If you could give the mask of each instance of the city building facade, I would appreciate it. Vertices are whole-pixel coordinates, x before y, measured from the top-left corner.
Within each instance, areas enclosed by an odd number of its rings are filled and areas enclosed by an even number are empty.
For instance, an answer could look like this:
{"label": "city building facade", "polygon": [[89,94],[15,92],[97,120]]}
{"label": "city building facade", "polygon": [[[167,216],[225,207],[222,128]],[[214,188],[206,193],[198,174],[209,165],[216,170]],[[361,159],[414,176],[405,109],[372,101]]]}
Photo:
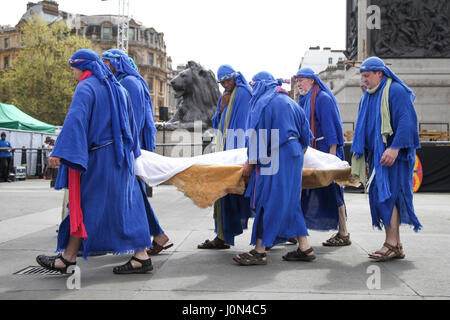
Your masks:
{"label": "city building facade", "polygon": [[[21,49],[21,26],[28,21],[31,17],[36,15],[43,19],[48,25],[62,20],[71,28],[73,33],[84,36],[92,41],[94,50],[99,54],[106,50],[117,47],[117,32],[119,20],[119,15],[85,15],[61,11],[56,1],[43,0],[37,3],[28,2],[26,12],[15,27],[5,26],[0,26],[0,71],[10,68]],[[173,74],[171,59],[167,54],[164,38],[164,33],[157,31],[153,28],[144,26],[141,22],[131,18],[129,22],[129,33],[128,54],[132,57],[139,68],[139,72],[146,81],[150,89],[154,110],[155,120],[159,120],[160,112],[168,114],[168,118],[175,112],[176,106],[173,98],[169,96],[171,92],[169,83]]]}

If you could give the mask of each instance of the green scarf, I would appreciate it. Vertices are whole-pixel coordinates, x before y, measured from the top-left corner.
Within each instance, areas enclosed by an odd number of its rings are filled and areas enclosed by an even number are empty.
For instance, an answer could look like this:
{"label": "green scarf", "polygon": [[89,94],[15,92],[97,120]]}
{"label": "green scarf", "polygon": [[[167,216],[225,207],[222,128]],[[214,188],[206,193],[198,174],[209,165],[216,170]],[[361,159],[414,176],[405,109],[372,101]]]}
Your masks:
{"label": "green scarf", "polygon": [[[219,126],[217,134],[217,145],[216,152],[224,151],[224,147],[225,145],[227,132],[233,108],[237,90],[237,86],[236,85],[231,94],[227,110],[225,116],[223,112],[221,114]],[[224,116],[226,117],[225,118],[223,126],[222,128],[222,122]]]}
{"label": "green scarf", "polygon": [[[393,132],[390,122],[389,101],[389,95],[390,87],[392,83],[392,79],[388,78],[385,86],[383,90],[380,107],[381,125],[381,136],[382,134],[384,144],[387,144],[387,138],[394,133]],[[355,154],[353,153],[351,163],[351,174],[359,178],[364,187],[365,185],[366,187],[367,179],[365,161],[365,156],[363,155],[357,159]],[[379,88],[380,84],[378,84],[375,88],[371,89],[367,89],[368,94],[374,94]]]}

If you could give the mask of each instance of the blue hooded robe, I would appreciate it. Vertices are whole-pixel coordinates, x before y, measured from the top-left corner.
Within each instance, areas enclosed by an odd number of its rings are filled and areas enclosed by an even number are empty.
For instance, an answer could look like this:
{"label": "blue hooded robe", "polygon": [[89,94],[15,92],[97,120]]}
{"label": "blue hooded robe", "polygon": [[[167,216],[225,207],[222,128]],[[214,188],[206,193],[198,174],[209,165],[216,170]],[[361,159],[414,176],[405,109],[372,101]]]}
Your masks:
{"label": "blue hooded robe", "polygon": [[[111,49],[102,53],[102,59],[110,61],[117,72],[116,77],[118,81],[128,92],[132,102],[133,112],[136,125],[139,136],[139,141],[142,149],[150,151],[154,150],[156,145],[155,142],[156,129],[154,122],[153,108],[148,86],[145,81],[137,71],[137,67],[132,59],[122,51],[117,49]],[[151,206],[146,193],[145,182],[136,179],[139,188],[138,189],[142,196],[147,212],[151,236],[156,236],[164,233]]]}
{"label": "blue hooded robe", "polygon": [[[71,105],[52,152],[52,157],[61,157],[62,165],[59,169],[55,189],[68,188],[68,168],[80,171],[80,190],[83,221],[88,237],[82,241],[80,251],[85,259],[92,254],[114,253],[116,254],[129,253],[151,247],[150,234],[144,204],[139,198],[136,188],[133,160],[140,155],[140,147],[130,100],[126,91],[116,80],[112,73],[95,52],[85,49],[75,52],[70,61],[71,66],[83,71],[89,70],[94,74],[77,85]],[[57,251],[65,251],[70,235],[70,211],[59,227]]]}
{"label": "blue hooded robe", "polygon": [[[315,105],[316,141],[316,149],[323,152],[328,153],[331,145],[336,145],[336,156],[344,161],[344,140],[342,122],[336,99],[330,90],[310,68],[301,68],[294,77],[297,78],[310,78],[315,80],[319,87]],[[337,230],[339,221],[339,207],[345,205],[343,188],[334,183],[326,187],[314,189],[307,189],[302,191],[301,204],[308,229],[322,231]],[[299,98],[299,102],[304,108],[308,120],[311,116],[311,99],[313,88],[306,95]]]}
{"label": "blue hooded robe", "polygon": [[[370,184],[369,191],[369,200],[373,226],[379,229],[390,226],[394,205],[397,207],[401,224],[411,225],[416,232],[423,228],[415,214],[413,204],[413,172],[415,161],[416,148],[420,148],[417,117],[414,107],[415,96],[412,90],[387,67],[382,60],[376,57],[372,57],[364,61],[360,68],[360,72],[373,71],[383,71],[384,75],[376,92],[371,95],[367,90],[361,99],[359,109],[351,151],[358,157],[364,156],[370,167],[370,175],[374,174],[374,178]],[[381,132],[381,115],[380,108],[382,95],[388,78],[393,79],[389,92],[389,103],[390,123],[393,132],[384,144]],[[380,160],[386,148],[400,149],[394,164],[390,167],[381,165]]]}
{"label": "blue hooded robe", "polygon": [[307,148],[311,135],[309,124],[302,109],[287,95],[277,90],[278,83],[269,72],[259,72],[253,79],[254,83],[253,96],[250,102],[251,110],[247,128],[256,130],[248,141],[248,149],[249,163],[255,163],[245,195],[250,198],[252,208],[256,210],[256,215],[253,228],[251,244],[256,244],[257,239],[262,239],[262,246],[271,246],[285,242],[290,238],[308,235],[306,225],[299,200],[301,195],[302,173],[304,154],[303,149]]}
{"label": "blue hooded robe", "polygon": [[[225,120],[227,112],[230,107],[229,103],[220,113],[220,108],[222,97],[220,98],[217,106],[217,110],[212,119],[213,128],[220,131],[219,138],[225,136],[225,142],[223,145],[223,151],[232,149],[245,148],[245,133],[247,129],[247,121],[250,108],[249,103],[251,96],[251,89],[243,75],[239,72],[236,72],[230,65],[223,65],[217,70],[218,82],[228,79],[234,79],[236,87],[236,95],[233,104],[227,128],[225,128]],[[251,212],[249,199],[241,195],[229,194],[216,201],[222,202],[219,205],[215,204],[215,232],[218,234],[223,231],[224,240],[227,244],[234,245],[234,237],[243,233],[243,230],[248,228],[248,220],[251,216]],[[216,220],[220,217],[222,217],[221,224]],[[222,230],[217,229],[222,227]]]}

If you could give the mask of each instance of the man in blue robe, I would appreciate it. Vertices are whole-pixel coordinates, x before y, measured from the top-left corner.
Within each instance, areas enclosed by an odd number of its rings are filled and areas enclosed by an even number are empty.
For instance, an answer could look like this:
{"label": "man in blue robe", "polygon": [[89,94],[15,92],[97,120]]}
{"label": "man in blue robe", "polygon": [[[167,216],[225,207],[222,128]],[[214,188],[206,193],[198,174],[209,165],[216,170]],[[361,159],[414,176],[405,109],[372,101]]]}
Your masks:
{"label": "man in blue robe", "polygon": [[[127,91],[131,99],[133,109],[133,113],[138,132],[141,149],[147,150],[153,152],[156,145],[155,141],[156,129],[154,122],[153,108],[148,85],[138,72],[137,67],[133,60],[120,50],[116,49],[111,49],[106,51],[102,55],[103,61],[107,64],[115,76],[117,80]],[[137,190],[142,197],[147,213],[151,235],[153,236],[152,247],[147,253],[154,256],[164,249],[170,248],[173,244],[167,244],[169,239],[162,229],[150,204],[147,197],[145,183],[136,179],[138,186]]]}
{"label": "man in blue robe", "polygon": [[69,188],[69,213],[60,226],[58,233],[57,251],[62,253],[56,256],[39,255],[36,259],[40,265],[50,270],[56,270],[65,273],[69,267],[75,265],[77,254],[82,254],[85,259],[90,255],[107,253],[122,254],[135,253],[126,264],[114,268],[113,272],[118,274],[135,273],[144,273],[153,269],[151,261],[147,254],[146,248],[151,248],[150,234],[144,204],[137,196],[133,160],[140,155],[140,148],[130,100],[126,91],[117,81],[109,69],[95,52],[83,48],[74,53],[69,62],[75,78],[78,82],[71,105],[49,160],[49,166],[59,166],[55,189]]}
{"label": "man in blue robe", "polygon": [[382,261],[405,258],[400,238],[399,224],[407,224],[412,226],[416,232],[423,228],[415,214],[413,204],[413,171],[415,160],[416,149],[420,147],[417,116],[414,107],[415,95],[411,89],[377,57],[371,57],[364,61],[360,68],[362,82],[366,85],[367,90],[361,99],[351,151],[353,155],[352,162],[352,173],[358,176],[364,185],[367,180],[365,162],[369,164],[369,177],[367,185],[373,226],[381,230],[384,225],[386,235],[385,242],[381,249],[369,254],[370,258]]}
{"label": "man in blue robe", "polygon": [[298,238],[299,248],[282,256],[285,261],[312,261],[315,257],[313,250],[307,239],[308,233],[299,200],[301,193],[303,158],[311,136],[308,122],[302,109],[280,88],[279,84],[269,72],[260,72],[253,78],[254,86],[248,125],[248,129],[253,131],[248,140],[248,161],[244,166],[244,175],[251,175],[245,195],[250,198],[251,205],[255,210],[256,214],[252,232],[251,244],[256,247],[248,253],[238,254],[232,259],[242,265],[263,265],[268,263],[264,247],[288,241],[289,238]]}
{"label": "man in blue robe", "polygon": [[[241,148],[245,148],[245,133],[247,129],[247,123],[249,111],[249,102],[251,98],[251,89],[243,75],[235,70],[229,65],[223,65],[219,67],[217,74],[218,81],[225,89],[224,93],[218,102],[217,110],[212,119],[212,125],[216,132],[216,152]],[[234,237],[243,233],[243,229],[247,229],[248,220],[251,215],[249,199],[242,195],[228,194],[215,202],[214,209],[215,231],[217,235],[212,241],[208,240],[198,245],[198,249],[229,249],[230,245],[234,245]]]}
{"label": "man in blue robe", "polygon": [[[294,77],[297,81],[297,85],[300,92],[299,102],[303,106],[314,137],[311,143],[311,147],[323,152],[332,154],[344,161],[344,139],[342,126],[342,122],[337,102],[330,89],[320,79],[311,68],[301,68]],[[332,184],[326,187],[314,189],[307,189],[302,191],[301,203],[308,229],[321,231],[338,230],[338,232],[325,242],[323,242],[323,246],[345,246],[351,244],[350,237],[346,225],[346,213],[343,188],[333,182]]]}

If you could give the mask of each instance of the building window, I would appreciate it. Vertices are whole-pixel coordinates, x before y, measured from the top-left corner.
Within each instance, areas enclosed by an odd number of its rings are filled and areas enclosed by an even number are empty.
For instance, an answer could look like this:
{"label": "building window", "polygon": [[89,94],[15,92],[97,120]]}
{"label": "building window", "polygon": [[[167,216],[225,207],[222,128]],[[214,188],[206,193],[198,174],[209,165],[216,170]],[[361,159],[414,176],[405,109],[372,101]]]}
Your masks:
{"label": "building window", "polygon": [[112,29],[111,27],[103,27],[103,38],[106,39],[111,39],[111,35]]}
{"label": "building window", "polygon": [[331,56],[328,60],[328,64],[331,65],[333,64],[333,59]]}
{"label": "building window", "polygon": [[133,28],[129,28],[129,40],[131,40],[131,41],[135,40],[135,29]]}
{"label": "building window", "polygon": [[10,57],[6,56],[4,58],[4,69],[10,68],[9,67],[9,58]]}
{"label": "building window", "polygon": [[148,64],[151,66],[153,66],[153,53],[150,53],[148,57]]}
{"label": "building window", "polygon": [[161,94],[164,93],[164,83],[161,79],[159,82],[160,82],[160,90],[159,91]]}
{"label": "building window", "polygon": [[86,29],[86,37],[94,39],[100,39],[101,37],[101,26],[99,25],[88,25]]}
{"label": "building window", "polygon": [[148,82],[149,91],[153,91],[153,78],[149,78],[147,82]]}
{"label": "building window", "polygon": [[10,48],[9,47],[9,38],[5,38],[4,41],[4,49]]}
{"label": "building window", "polygon": [[149,33],[149,43],[152,44],[153,44],[153,40],[154,36],[153,33]]}

